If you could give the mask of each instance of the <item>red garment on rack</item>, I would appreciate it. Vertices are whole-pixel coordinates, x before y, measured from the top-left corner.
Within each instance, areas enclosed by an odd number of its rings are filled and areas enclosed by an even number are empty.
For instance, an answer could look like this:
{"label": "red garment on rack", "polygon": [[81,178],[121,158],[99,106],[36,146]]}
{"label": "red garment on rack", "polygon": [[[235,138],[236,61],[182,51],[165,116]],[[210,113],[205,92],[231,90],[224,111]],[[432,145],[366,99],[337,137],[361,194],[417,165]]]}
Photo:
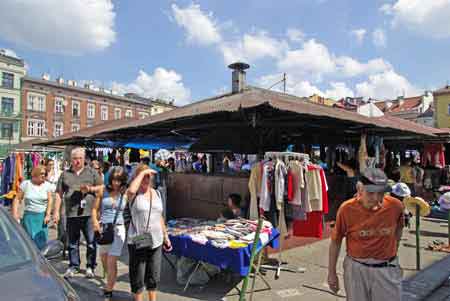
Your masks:
{"label": "red garment on rack", "polygon": [[298,220],[294,220],[293,225],[293,235],[295,236],[310,237],[323,238],[323,224],[322,220],[323,214],[321,211],[314,211],[307,214],[307,219],[304,221]]}
{"label": "red garment on rack", "polygon": [[293,180],[293,176],[291,172],[292,171],[288,171],[287,179],[288,187],[288,201],[291,202],[293,200],[294,194]]}
{"label": "red garment on rack", "polygon": [[424,148],[423,154],[421,160],[422,164],[425,168],[429,164],[433,166],[439,165],[442,167],[446,166],[445,165],[445,156],[444,152],[445,148],[444,148],[443,144],[426,144]]}
{"label": "red garment on rack", "polygon": [[327,186],[326,181],[325,174],[323,169],[320,170],[320,174],[322,189],[322,196],[323,208],[323,212],[324,214],[328,214],[329,210],[328,197],[327,190]]}

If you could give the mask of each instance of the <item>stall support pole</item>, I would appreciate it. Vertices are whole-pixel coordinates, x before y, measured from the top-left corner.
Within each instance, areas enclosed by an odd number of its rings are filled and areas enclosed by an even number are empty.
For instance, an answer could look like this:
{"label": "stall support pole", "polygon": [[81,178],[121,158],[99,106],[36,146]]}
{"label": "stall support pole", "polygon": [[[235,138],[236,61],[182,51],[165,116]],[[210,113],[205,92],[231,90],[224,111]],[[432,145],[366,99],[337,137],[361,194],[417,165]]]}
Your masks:
{"label": "stall support pole", "polygon": [[449,210],[448,217],[448,243],[450,246],[450,212]]}
{"label": "stall support pole", "polygon": [[[260,232],[262,227],[263,221],[261,217],[258,219],[258,223],[252,247],[252,250],[250,259],[249,270],[247,275],[244,279],[240,293],[240,296],[239,301],[245,301],[246,299],[246,292],[249,280],[250,274],[251,276],[254,261],[256,256],[257,250],[257,245],[259,241]],[[255,278],[256,276],[256,272],[254,276]]]}
{"label": "stall support pole", "polygon": [[416,269],[419,270],[420,270],[420,207],[417,203],[416,205]]}

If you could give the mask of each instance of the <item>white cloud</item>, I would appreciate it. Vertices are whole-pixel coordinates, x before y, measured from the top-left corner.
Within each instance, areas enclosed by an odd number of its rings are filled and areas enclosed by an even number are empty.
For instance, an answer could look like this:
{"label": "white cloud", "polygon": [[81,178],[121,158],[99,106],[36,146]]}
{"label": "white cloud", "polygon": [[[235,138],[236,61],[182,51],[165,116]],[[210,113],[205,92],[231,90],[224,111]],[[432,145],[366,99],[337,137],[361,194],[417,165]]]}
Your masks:
{"label": "white cloud", "polygon": [[301,49],[293,50],[288,51],[285,56],[278,63],[278,69],[297,75],[299,74],[303,75],[310,74],[317,81],[321,81],[323,76],[323,75],[331,73],[335,71],[336,67],[333,55],[329,52],[328,48],[324,45],[315,41],[313,38],[303,44]]}
{"label": "white cloud", "polygon": [[[308,81],[303,80],[299,80],[296,77],[288,75],[286,79],[286,93],[302,97],[308,97],[314,94],[324,96],[323,92],[317,87],[312,84]],[[281,83],[275,86],[272,86],[283,78],[283,73],[277,73],[264,76],[257,79],[257,85],[266,88],[272,87],[272,90],[283,92],[283,84]]]}
{"label": "white cloud", "polygon": [[357,43],[361,44],[363,41],[367,32],[366,29],[360,28],[362,29],[356,29],[351,31],[350,34],[356,39]]}
{"label": "white cloud", "polygon": [[136,93],[145,97],[151,97],[166,100],[175,100],[175,104],[180,105],[188,103],[190,98],[190,90],[183,85],[182,76],[173,70],[169,70],[159,67],[154,70],[153,74],[149,74],[142,70],[140,70],[138,76],[133,82],[126,84],[114,82],[112,85],[112,89],[117,91],[122,94],[130,92]]}
{"label": "white cloud", "polygon": [[387,4],[383,5],[380,9],[384,14],[392,16],[392,24],[394,27],[399,26],[403,26],[415,32],[438,39],[450,37],[450,1],[446,0],[431,0],[427,1],[419,0],[398,0],[394,5]]}
{"label": "white cloud", "polygon": [[387,39],[385,33],[382,29],[378,28],[374,30],[372,34],[372,38],[373,44],[377,47],[381,48],[385,48],[387,45]]}
{"label": "white cloud", "polygon": [[172,9],[173,15],[177,24],[186,30],[187,40],[190,42],[205,46],[216,44],[221,41],[221,35],[218,28],[217,23],[214,19],[213,15],[211,12],[207,14],[203,12],[198,4],[192,4],[185,8],[179,8],[176,4],[172,4]]}
{"label": "white cloud", "polygon": [[331,82],[330,85],[331,85],[331,89],[327,89],[324,93],[326,97],[338,100],[342,98],[349,97],[353,97],[355,96],[353,90],[348,87],[347,87],[346,83],[342,82]]}
{"label": "white cloud", "polygon": [[398,74],[394,70],[390,70],[385,72],[369,76],[368,81],[363,82],[356,84],[356,91],[358,96],[370,97],[380,99],[391,99],[395,98],[400,95],[411,96],[419,94],[420,90],[413,85],[404,77]]}
{"label": "white cloud", "polygon": [[113,3],[109,0],[67,0],[63,1],[57,0],[25,1],[4,0],[0,2],[0,37],[6,40],[23,46],[55,53],[78,55],[86,52],[102,50],[109,47],[115,40],[116,36],[114,29],[114,23],[115,15]]}
{"label": "white cloud", "polygon": [[368,75],[381,72],[392,69],[391,64],[387,62],[380,58],[370,60],[366,63],[362,63],[350,57],[344,56],[336,59],[337,73],[345,77],[353,77],[363,75]]}
{"label": "white cloud", "polygon": [[304,32],[298,29],[294,28],[289,28],[286,32],[286,36],[288,37],[291,42],[303,42],[306,36]]}
{"label": "white cloud", "polygon": [[287,42],[279,41],[269,36],[266,32],[261,31],[255,34],[246,34],[240,39],[234,42],[223,42],[219,47],[224,57],[225,63],[229,64],[236,61],[240,61],[253,62],[260,59],[268,57],[276,58],[280,58],[288,48]]}

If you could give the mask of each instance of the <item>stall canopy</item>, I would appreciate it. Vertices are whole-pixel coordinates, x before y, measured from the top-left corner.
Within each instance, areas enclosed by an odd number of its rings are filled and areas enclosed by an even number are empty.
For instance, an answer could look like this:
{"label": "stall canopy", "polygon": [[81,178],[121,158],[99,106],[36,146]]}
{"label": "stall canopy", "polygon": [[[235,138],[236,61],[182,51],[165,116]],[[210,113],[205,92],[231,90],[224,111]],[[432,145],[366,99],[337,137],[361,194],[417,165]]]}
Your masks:
{"label": "stall canopy", "polygon": [[[318,104],[310,103],[307,99],[256,87],[246,87],[242,92],[226,94],[204,100],[141,120],[131,120],[125,123],[110,124],[107,129],[100,130],[88,137],[84,137],[83,141],[130,141],[130,137],[151,140],[159,137],[172,138],[198,139],[197,143],[193,145],[191,149],[216,150],[226,150],[239,152],[252,153],[265,149],[275,150],[284,149],[287,145],[299,143],[322,144],[339,144],[358,140],[362,132],[383,136],[387,139],[415,139],[419,141],[426,139],[438,139],[441,132],[437,129],[428,127],[391,116],[373,117],[367,117],[351,112]],[[76,142],[76,138],[53,140],[55,144],[62,143]]]}

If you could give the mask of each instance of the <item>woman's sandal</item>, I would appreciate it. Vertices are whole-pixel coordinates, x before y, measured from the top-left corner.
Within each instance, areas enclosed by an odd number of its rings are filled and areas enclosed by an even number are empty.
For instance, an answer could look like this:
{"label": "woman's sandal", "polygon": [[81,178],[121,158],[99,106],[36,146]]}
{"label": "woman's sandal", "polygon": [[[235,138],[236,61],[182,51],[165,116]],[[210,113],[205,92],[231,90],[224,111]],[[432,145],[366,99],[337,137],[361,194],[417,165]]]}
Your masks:
{"label": "woman's sandal", "polygon": [[104,290],[103,293],[103,297],[106,299],[111,300],[113,295],[113,292],[111,291]]}

